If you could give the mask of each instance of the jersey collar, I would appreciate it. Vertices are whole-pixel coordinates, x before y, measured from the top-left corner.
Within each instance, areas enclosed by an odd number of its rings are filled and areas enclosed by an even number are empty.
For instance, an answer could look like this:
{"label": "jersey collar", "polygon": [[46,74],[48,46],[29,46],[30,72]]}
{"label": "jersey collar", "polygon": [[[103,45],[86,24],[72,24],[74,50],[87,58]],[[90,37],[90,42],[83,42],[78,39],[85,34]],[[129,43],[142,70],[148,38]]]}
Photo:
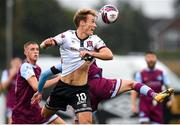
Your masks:
{"label": "jersey collar", "polygon": [[77,34],[77,31],[75,31],[75,34],[77,38],[81,41],[84,41],[89,38],[89,36],[83,39],[79,38]]}

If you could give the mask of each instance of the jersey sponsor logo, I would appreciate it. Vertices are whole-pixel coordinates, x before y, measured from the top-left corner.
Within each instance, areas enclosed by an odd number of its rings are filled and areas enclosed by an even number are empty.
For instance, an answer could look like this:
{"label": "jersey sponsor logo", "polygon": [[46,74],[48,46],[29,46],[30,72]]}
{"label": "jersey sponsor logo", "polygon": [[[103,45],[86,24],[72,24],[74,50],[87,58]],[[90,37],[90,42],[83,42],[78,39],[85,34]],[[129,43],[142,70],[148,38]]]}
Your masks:
{"label": "jersey sponsor logo", "polygon": [[71,50],[76,51],[80,51],[80,50],[74,47],[70,47]]}

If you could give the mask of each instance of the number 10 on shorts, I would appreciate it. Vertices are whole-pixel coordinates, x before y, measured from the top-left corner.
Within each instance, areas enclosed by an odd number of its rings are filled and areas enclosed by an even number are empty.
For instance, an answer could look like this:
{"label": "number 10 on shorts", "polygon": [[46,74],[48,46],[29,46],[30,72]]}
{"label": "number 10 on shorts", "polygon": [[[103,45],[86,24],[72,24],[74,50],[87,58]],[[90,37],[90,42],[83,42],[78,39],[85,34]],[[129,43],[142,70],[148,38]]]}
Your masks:
{"label": "number 10 on shorts", "polygon": [[76,94],[76,95],[78,99],[77,105],[84,103],[86,103],[86,100],[87,98],[85,93],[79,93],[81,94]]}

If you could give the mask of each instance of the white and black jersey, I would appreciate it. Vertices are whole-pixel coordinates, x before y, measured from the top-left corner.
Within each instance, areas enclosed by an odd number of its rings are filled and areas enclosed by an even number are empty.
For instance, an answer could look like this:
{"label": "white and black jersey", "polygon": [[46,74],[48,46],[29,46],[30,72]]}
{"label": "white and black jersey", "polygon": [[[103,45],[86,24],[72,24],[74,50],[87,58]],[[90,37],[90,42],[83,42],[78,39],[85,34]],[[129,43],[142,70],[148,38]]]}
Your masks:
{"label": "white and black jersey", "polygon": [[75,30],[69,30],[65,32],[58,35],[53,38],[56,42],[59,47],[60,54],[61,56],[62,72],[61,76],[65,76],[71,73],[77,69],[82,65],[83,65],[85,61],[81,59],[79,51],[80,52],[81,50],[96,51],[106,46],[103,40],[102,40],[96,35],[92,35],[83,40],[78,38],[78,37]]}

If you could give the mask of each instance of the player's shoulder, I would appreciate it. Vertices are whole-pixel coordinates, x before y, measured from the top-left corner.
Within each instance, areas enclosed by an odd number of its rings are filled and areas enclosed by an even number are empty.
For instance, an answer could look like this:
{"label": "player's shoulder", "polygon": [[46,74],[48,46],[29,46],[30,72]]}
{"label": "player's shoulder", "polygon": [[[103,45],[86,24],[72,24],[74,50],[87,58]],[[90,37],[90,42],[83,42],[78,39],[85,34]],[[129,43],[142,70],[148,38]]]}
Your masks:
{"label": "player's shoulder", "polygon": [[33,65],[27,62],[25,62],[20,66],[24,68],[26,67],[27,68],[34,66]]}
{"label": "player's shoulder", "polygon": [[73,35],[75,35],[75,30],[68,30],[66,31],[65,31],[59,34],[61,38],[65,38],[69,37]]}
{"label": "player's shoulder", "polygon": [[91,41],[101,42],[103,40],[97,35],[93,35],[89,36],[89,39],[93,40]]}
{"label": "player's shoulder", "polygon": [[141,74],[143,74],[149,72],[149,69],[148,68],[144,68],[138,72]]}
{"label": "player's shoulder", "polygon": [[68,30],[64,32],[61,34],[68,35],[74,35],[76,31],[74,30]]}
{"label": "player's shoulder", "polygon": [[24,70],[32,69],[33,67],[33,65],[27,62],[25,62],[21,65],[21,69],[20,67],[21,71]]}
{"label": "player's shoulder", "polygon": [[161,73],[163,73],[163,70],[158,68],[156,68],[155,71]]}
{"label": "player's shoulder", "polygon": [[90,35],[89,38],[98,39],[96,38],[100,39],[100,37],[98,35],[94,34],[92,35]]}
{"label": "player's shoulder", "polygon": [[159,68],[155,68],[156,71],[163,71],[163,70]]}
{"label": "player's shoulder", "polygon": [[143,68],[138,72],[144,72],[149,70],[147,68]]}
{"label": "player's shoulder", "polygon": [[40,66],[36,64],[37,65],[30,64],[32,63],[24,62],[21,66],[21,70],[24,69],[26,70],[36,68],[37,69],[41,69]]}

